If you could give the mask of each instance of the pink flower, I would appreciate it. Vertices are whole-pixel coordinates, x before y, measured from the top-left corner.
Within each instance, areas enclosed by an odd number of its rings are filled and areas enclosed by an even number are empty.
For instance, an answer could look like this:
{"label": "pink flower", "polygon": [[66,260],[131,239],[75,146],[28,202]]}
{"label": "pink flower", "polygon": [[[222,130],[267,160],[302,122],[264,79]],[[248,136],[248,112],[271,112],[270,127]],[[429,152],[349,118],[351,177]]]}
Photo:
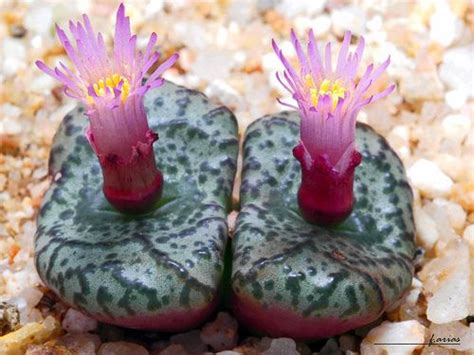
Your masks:
{"label": "pink flower", "polygon": [[332,64],[331,42],[325,45],[322,57],[315,42],[314,31],[310,30],[306,54],[293,30],[291,34],[291,40],[295,49],[300,66],[299,72],[290,64],[274,41],[272,41],[273,49],[285,67],[282,78],[277,72],[277,79],[289,91],[296,102],[296,106],[279,101],[284,105],[298,109],[301,117],[300,134],[300,143],[294,150],[294,154],[302,166],[302,182],[298,195],[298,200],[302,214],[309,222],[328,224],[339,222],[351,213],[353,202],[353,180],[355,167],[360,164],[361,158],[355,147],[355,135],[356,117],[362,107],[386,96],[394,90],[395,86],[391,85],[381,92],[374,95],[367,94],[370,87],[381,75],[390,63],[390,57],[374,71],[374,64],[369,65],[360,79],[356,79],[357,70],[364,50],[364,39],[361,38],[354,52],[348,52],[352,34],[346,31],[335,67]]}
{"label": "pink flower", "polygon": [[156,167],[152,144],[158,137],[149,127],[144,107],[144,96],[149,90],[163,85],[162,73],[176,62],[179,54],[174,54],[162,64],[144,81],[145,76],[150,68],[158,61],[160,54],[153,50],[157,37],[155,33],[151,35],[144,53],[136,50],[137,36],[130,33],[130,18],[125,16],[125,8],[122,3],[117,10],[113,53],[108,53],[101,33],[95,34],[88,17],[83,14],[83,24],[70,22],[69,27],[75,46],[62,29],[56,26],[58,36],[67,53],[78,73],[76,74],[62,63],[53,70],[40,61],[36,62],[38,68],[63,83],[65,94],[82,102],[87,108],[86,113],[89,118],[90,124],[87,134],[90,143],[97,155],[103,170],[105,195],[114,206],[121,210],[132,212],[145,209],[161,195],[163,177]]}

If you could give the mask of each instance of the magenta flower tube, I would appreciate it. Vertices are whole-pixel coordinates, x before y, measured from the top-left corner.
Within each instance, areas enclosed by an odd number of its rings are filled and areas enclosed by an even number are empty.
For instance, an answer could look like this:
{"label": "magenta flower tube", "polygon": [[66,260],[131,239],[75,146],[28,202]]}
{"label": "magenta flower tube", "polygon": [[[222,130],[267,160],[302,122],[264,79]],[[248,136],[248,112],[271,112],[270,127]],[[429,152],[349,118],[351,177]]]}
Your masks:
{"label": "magenta flower tube", "polygon": [[285,67],[282,75],[277,73],[278,80],[291,94],[297,106],[278,101],[284,105],[297,109],[301,115],[300,134],[300,142],[292,152],[301,165],[302,179],[298,194],[298,203],[302,215],[308,222],[324,225],[331,225],[342,221],[351,213],[353,206],[353,184],[355,169],[361,162],[361,156],[356,148],[355,137],[356,117],[362,107],[386,96],[394,90],[395,86],[391,85],[381,92],[369,96],[367,92],[372,83],[380,77],[390,63],[389,58],[375,70],[372,64],[367,67],[359,81],[356,76],[364,48],[364,39],[361,38],[354,52],[350,52],[351,33],[346,31],[335,67],[332,62],[331,43],[327,43],[322,51],[318,49],[313,32],[309,31],[309,37],[306,52],[292,30],[291,40],[296,52],[300,68],[295,70],[273,40],[273,49]]}
{"label": "magenta flower tube", "polygon": [[156,69],[145,80],[145,75],[159,59],[160,54],[153,49],[158,37],[153,32],[144,53],[136,50],[137,36],[130,33],[130,18],[125,16],[125,8],[122,3],[117,11],[113,52],[108,53],[101,33],[95,34],[88,17],[83,14],[83,23],[69,23],[69,27],[75,46],[60,27],[56,26],[57,34],[67,54],[76,68],[77,74],[62,63],[53,70],[40,61],[36,62],[38,68],[63,83],[65,94],[82,102],[85,106],[90,125],[86,135],[99,160],[103,175],[103,190],[106,198],[118,210],[129,213],[139,213],[147,210],[160,198],[163,186],[163,175],[157,168],[152,144],[159,138],[149,127],[144,106],[144,96],[148,90],[159,87],[163,84],[162,73],[176,62],[178,55],[174,54]]}

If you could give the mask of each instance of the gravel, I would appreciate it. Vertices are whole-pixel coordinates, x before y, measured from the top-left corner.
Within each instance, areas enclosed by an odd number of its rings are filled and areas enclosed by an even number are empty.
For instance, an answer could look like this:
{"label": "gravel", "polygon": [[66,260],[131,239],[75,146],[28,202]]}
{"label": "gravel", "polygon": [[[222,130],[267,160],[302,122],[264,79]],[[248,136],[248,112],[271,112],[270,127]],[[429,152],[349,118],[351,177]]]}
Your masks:
{"label": "gravel", "polygon": [[[54,22],[65,25],[69,19],[79,19],[81,12],[87,12],[95,26],[110,37],[118,0],[89,0],[70,2],[3,0],[0,21],[0,267],[0,305],[0,326],[0,350],[42,354],[69,350],[87,354],[189,354],[197,351],[256,354],[289,354],[319,352],[324,345],[331,353],[398,354],[451,354],[456,351],[468,353],[474,349],[474,171],[474,75],[473,71],[474,5],[470,0],[446,0],[375,2],[371,0],[349,1],[321,1],[259,0],[206,2],[145,0],[129,2],[127,8],[140,38],[154,30],[158,33],[164,54],[179,50],[181,57],[177,66],[164,75],[169,80],[205,92],[212,100],[230,106],[237,116],[241,134],[256,117],[283,109],[274,98],[285,95],[273,74],[279,66],[270,46],[271,37],[279,38],[283,49],[289,54],[289,28],[301,33],[313,26],[320,41],[339,40],[345,28],[366,38],[366,62],[380,62],[390,54],[392,63],[379,85],[395,82],[399,88],[395,93],[360,113],[359,120],[370,124],[388,139],[404,163],[414,192],[417,243],[425,252],[411,289],[398,306],[386,313],[381,321],[364,329],[310,345],[296,344],[293,340],[248,337],[229,314],[221,314],[201,329],[172,337],[125,331],[99,324],[76,311],[68,309],[48,293],[35,271],[33,259],[33,240],[36,214],[50,181],[47,175],[47,162],[52,138],[61,119],[77,104],[63,95],[58,85],[35,68],[34,61],[40,58],[50,64],[68,60],[54,33]],[[447,345],[388,347],[373,345],[378,341],[426,342],[433,336],[460,336],[460,345]]]}

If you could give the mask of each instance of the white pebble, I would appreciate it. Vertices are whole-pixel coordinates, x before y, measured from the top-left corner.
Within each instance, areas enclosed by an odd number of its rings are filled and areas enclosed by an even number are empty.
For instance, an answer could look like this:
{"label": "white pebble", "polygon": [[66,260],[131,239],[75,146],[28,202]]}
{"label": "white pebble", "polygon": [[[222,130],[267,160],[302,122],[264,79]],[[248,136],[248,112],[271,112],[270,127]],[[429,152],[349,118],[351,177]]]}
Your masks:
{"label": "white pebble", "polygon": [[434,220],[441,239],[445,244],[452,240],[460,237],[453,226],[458,227],[457,230],[461,229],[460,225],[464,226],[465,219],[466,217],[462,211],[459,212],[458,205],[456,204],[441,198],[435,198],[434,200],[426,203],[423,208],[430,216]]}
{"label": "white pebble", "polygon": [[[407,320],[409,321],[396,322],[394,323],[386,321],[377,327],[372,329],[363,340],[361,344],[361,354],[380,355],[384,354],[397,355],[411,355],[417,349],[422,349],[425,338],[425,327],[416,320]],[[384,344],[386,343],[405,343],[408,345],[375,345],[378,344]]]}
{"label": "white pebble", "polygon": [[97,321],[87,316],[82,313],[70,308],[66,313],[64,318],[62,322],[62,325],[65,330],[70,333],[82,333],[92,331],[97,328]]}
{"label": "white pebble", "polygon": [[362,35],[365,33],[366,15],[364,11],[361,7],[353,5],[348,6],[337,9],[334,9],[331,14],[332,23],[334,32],[337,36],[342,37],[345,31],[350,30],[353,34],[358,35]]}
{"label": "white pebble", "polygon": [[453,186],[453,182],[450,177],[445,174],[434,162],[426,159],[419,159],[408,169],[407,174],[412,185],[420,190],[429,197],[445,196],[449,194]]}
{"label": "white pebble", "polygon": [[444,209],[448,218],[448,221],[451,227],[456,230],[460,230],[463,228],[466,221],[467,215],[466,211],[462,207],[462,206],[454,202],[443,199],[438,198],[433,201],[433,203],[438,204]]}
{"label": "white pebble", "polygon": [[446,172],[454,181],[460,181],[463,177],[469,168],[464,159],[460,158],[462,156],[445,153],[441,153],[436,156],[435,159],[436,164],[440,167],[442,171]]}
{"label": "white pebble", "polygon": [[444,89],[442,84],[439,79],[438,74],[434,71],[419,71],[416,76],[411,73],[409,73],[401,78],[400,87],[400,93],[407,101],[411,102],[419,100],[439,100],[444,98]]}
{"label": "white pebble", "polygon": [[2,41],[2,55],[3,57],[1,69],[4,75],[9,76],[16,74],[20,70],[26,68],[26,50],[25,46],[22,41],[16,39],[12,39],[7,36]]}
{"label": "white pebble", "polygon": [[240,25],[244,26],[251,22],[255,17],[256,9],[256,5],[254,1],[248,0],[241,0],[241,1],[229,3],[227,11],[228,18],[232,21],[234,21]]}
{"label": "white pebble", "polygon": [[191,72],[203,80],[210,82],[218,79],[223,80],[229,77],[231,69],[235,66],[233,55],[230,51],[216,48],[209,48],[205,51],[198,52],[197,57],[191,68]]}
{"label": "white pebble", "polygon": [[6,104],[0,105],[0,111],[2,112],[2,116],[4,117],[8,117],[12,119],[15,119],[21,116],[22,111],[20,107],[13,105],[9,103],[4,103]]}
{"label": "white pebble", "polygon": [[456,90],[451,90],[446,92],[445,95],[445,101],[448,106],[453,109],[456,110],[460,109],[466,102],[468,98],[468,92],[458,89]]}
{"label": "white pebble", "polygon": [[309,1],[300,1],[288,0],[284,0],[277,6],[276,10],[283,15],[289,18],[293,18],[299,15],[309,16],[313,16],[321,13],[325,6],[327,0]]}
{"label": "white pebble", "polygon": [[43,293],[33,286],[28,286],[30,287],[25,287],[14,297],[8,300],[9,303],[16,306],[20,314],[20,321],[23,325],[31,321],[31,319],[36,317],[35,312],[32,312],[43,296]]}
{"label": "white pebble", "polygon": [[474,224],[469,224],[465,229],[462,237],[470,246],[474,251]]}
{"label": "white pebble", "polygon": [[24,127],[20,124],[17,120],[8,118],[3,118],[5,119],[0,120],[0,134],[5,134],[14,135],[18,134],[22,132]]}
{"label": "white pebble", "polygon": [[461,37],[463,30],[463,26],[462,22],[452,11],[448,3],[443,0],[439,0],[434,3],[437,5],[435,11],[430,19],[430,39],[445,47],[450,46],[453,42]]}
{"label": "white pebble", "polygon": [[25,16],[24,23],[27,29],[40,34],[46,34],[50,31],[51,25],[52,27],[53,15],[52,8],[49,6],[37,6],[31,8],[27,11]]}
{"label": "white pebble", "polygon": [[220,79],[215,79],[208,85],[204,92],[209,98],[216,100],[220,103],[230,108],[236,108],[241,102],[241,95],[231,86],[224,81]]}
{"label": "white pebble", "polygon": [[423,268],[419,274],[420,279],[423,283],[424,287],[424,293],[427,299],[427,318],[431,321],[439,324],[464,319],[470,314],[470,303],[472,288],[470,280],[471,273],[470,264],[469,248],[466,242],[459,238],[448,243],[441,251],[441,255],[438,257],[429,261]]}
{"label": "white pebble", "polygon": [[474,75],[472,75],[472,59],[474,56],[474,48],[469,44],[468,46],[452,48],[446,51],[443,56],[443,61],[439,69],[439,74],[442,81],[451,89],[456,90],[460,90],[469,94],[470,98],[474,96]]}
{"label": "white pebble", "polygon": [[331,26],[331,20],[330,16],[326,14],[323,14],[318,16],[312,21],[311,26],[316,37],[317,38],[323,38],[329,33]]}
{"label": "white pebble", "polygon": [[44,74],[40,74],[33,79],[30,84],[29,89],[33,92],[40,94],[47,94],[56,84],[57,86],[57,81],[53,78],[48,75]]}
{"label": "white pebble", "polygon": [[416,228],[417,236],[417,240],[426,250],[431,250],[434,245],[439,238],[439,234],[435,222],[423,209],[419,207],[415,207],[414,212],[414,217]]}
{"label": "white pebble", "polygon": [[468,133],[471,126],[470,118],[464,115],[458,114],[447,115],[443,120],[442,123],[443,132],[446,137],[454,140],[460,143],[465,138]]}

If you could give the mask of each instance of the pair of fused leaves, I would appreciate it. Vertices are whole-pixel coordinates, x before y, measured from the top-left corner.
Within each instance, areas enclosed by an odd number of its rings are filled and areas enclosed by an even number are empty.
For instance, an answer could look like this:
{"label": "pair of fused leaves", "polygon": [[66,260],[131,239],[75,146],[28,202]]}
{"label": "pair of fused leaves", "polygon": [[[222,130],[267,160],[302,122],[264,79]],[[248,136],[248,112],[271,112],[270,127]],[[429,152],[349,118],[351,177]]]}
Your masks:
{"label": "pair of fused leaves", "polygon": [[[163,196],[154,211],[140,216],[127,216],[117,212],[107,203],[101,191],[102,177],[99,164],[83,134],[88,122],[81,107],[66,116],[55,138],[50,159],[50,172],[54,179],[40,210],[36,240],[36,264],[42,280],[65,301],[99,319],[158,330],[176,330],[192,326],[185,322],[173,328],[163,319],[167,317],[179,323],[179,311],[202,322],[215,305],[221,287],[228,231],[226,219],[230,208],[232,187],[236,172],[238,151],[238,127],[234,116],[228,109],[211,104],[202,94],[169,83],[147,94],[145,101],[150,127],[161,135],[154,147],[158,165],[165,177]],[[300,179],[299,166],[290,151],[298,142],[298,118],[296,113],[285,113],[257,121],[248,130],[244,144],[241,198],[241,207],[232,248],[233,253],[232,284],[234,297],[250,299],[265,308],[278,306],[305,318],[323,318],[330,313],[344,320],[369,314],[373,318],[395,301],[411,282],[414,228],[411,212],[411,193],[405,179],[402,164],[384,141],[368,127],[358,127],[358,144],[364,159],[356,174],[355,189],[357,204],[351,217],[337,228],[323,229],[306,223],[298,214],[296,194]]]}

